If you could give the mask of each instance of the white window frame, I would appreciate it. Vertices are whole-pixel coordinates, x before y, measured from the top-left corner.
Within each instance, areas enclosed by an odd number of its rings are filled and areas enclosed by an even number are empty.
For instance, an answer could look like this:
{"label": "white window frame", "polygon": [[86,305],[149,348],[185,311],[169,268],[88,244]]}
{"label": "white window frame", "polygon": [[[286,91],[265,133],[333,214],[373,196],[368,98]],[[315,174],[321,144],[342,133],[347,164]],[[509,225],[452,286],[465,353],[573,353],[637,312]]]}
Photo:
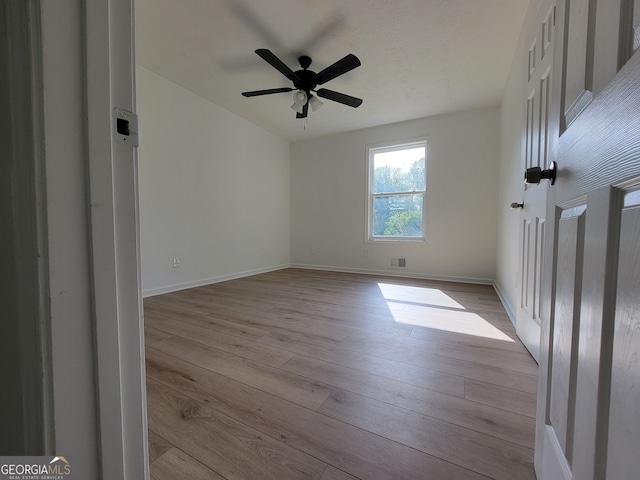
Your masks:
{"label": "white window frame", "polygon": [[[373,243],[384,242],[425,242],[427,224],[426,220],[427,175],[427,138],[420,138],[402,141],[389,142],[367,146],[366,176],[367,180],[366,191],[366,203],[367,204],[365,241]],[[379,153],[404,150],[417,148],[418,147],[424,147],[425,151],[425,189],[416,191],[398,192],[384,194],[384,196],[397,196],[419,194],[423,194],[422,215],[422,237],[387,236],[373,235],[373,208],[374,198],[382,195],[373,192],[374,182],[374,170],[373,163],[375,154]]]}

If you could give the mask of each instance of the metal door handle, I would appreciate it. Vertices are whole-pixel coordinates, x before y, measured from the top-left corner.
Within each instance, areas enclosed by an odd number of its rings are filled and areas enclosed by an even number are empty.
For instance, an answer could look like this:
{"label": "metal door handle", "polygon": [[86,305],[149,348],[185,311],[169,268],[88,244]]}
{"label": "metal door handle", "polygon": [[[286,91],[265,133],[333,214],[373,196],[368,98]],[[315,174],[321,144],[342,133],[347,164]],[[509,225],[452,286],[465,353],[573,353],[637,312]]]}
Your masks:
{"label": "metal door handle", "polygon": [[539,167],[533,167],[526,169],[524,176],[524,180],[526,184],[539,184],[542,179],[549,179],[551,184],[554,185],[555,183],[557,169],[557,165],[555,161],[550,163],[550,168],[546,170],[543,170]]}
{"label": "metal door handle", "polygon": [[524,207],[524,203],[513,202],[510,206],[512,210],[513,209],[523,209]]}

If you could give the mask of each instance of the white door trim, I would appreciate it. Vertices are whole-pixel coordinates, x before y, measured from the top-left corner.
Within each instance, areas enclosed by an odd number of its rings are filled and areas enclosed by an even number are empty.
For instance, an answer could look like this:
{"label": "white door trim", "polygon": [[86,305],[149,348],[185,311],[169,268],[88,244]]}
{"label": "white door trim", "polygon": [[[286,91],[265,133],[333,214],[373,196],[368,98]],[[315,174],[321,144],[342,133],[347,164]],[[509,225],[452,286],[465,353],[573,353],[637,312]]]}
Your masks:
{"label": "white door trim", "polygon": [[148,479],[147,432],[138,229],[136,151],[113,141],[111,117],[114,105],[135,112],[133,65],[133,1],[59,0],[55,2],[39,0],[42,15],[44,146],[46,173],[49,263],[48,278],[50,289],[55,451],[49,453],[66,456],[75,477],[100,480]]}
{"label": "white door trim", "polygon": [[147,429],[139,243],[137,167],[137,149],[115,142],[113,110],[118,107],[131,112],[135,111],[134,80],[134,23],[132,2],[104,2],[85,1],[85,26],[87,62],[87,92],[90,217],[91,221],[92,267],[98,384],[98,414],[100,418],[99,444],[102,474],[105,479],[131,479],[148,478]]}

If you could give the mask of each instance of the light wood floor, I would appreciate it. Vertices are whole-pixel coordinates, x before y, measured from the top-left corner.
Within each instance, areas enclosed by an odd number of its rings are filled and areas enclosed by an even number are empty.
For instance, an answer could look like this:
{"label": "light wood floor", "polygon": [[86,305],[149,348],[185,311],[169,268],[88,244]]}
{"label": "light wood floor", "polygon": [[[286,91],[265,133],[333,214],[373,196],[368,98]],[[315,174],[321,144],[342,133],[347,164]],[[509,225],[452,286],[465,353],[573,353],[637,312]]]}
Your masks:
{"label": "light wood floor", "polygon": [[320,479],[324,480],[371,479],[535,479],[532,467],[537,366],[521,344],[492,287],[289,269],[144,299],[150,456],[152,479]]}

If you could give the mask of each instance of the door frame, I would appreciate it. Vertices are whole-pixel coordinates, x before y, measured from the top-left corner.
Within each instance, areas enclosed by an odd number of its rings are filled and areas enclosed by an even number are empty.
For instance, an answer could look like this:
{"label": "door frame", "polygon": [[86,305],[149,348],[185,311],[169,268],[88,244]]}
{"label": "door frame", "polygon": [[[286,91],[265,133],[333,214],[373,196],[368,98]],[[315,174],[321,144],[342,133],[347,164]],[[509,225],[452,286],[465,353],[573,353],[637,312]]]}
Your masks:
{"label": "door frame", "polygon": [[[19,23],[6,21],[2,36],[7,37],[21,62],[29,64],[31,71],[18,71],[12,68],[20,63],[15,59],[8,69],[22,98],[30,99],[32,108],[13,125],[11,142],[36,168],[10,197],[19,214],[33,210],[31,219],[22,219],[20,225],[36,229],[36,235],[18,246],[14,240],[10,254],[20,259],[19,247],[38,259],[37,268],[29,270],[29,279],[38,282],[30,297],[42,301],[28,317],[22,310],[11,316],[22,330],[36,323],[34,343],[43,351],[36,360],[35,375],[15,356],[10,363],[24,383],[37,381],[37,391],[29,402],[43,411],[33,425],[22,426],[32,445],[16,455],[65,455],[76,478],[115,479],[149,479],[140,265],[136,149],[115,142],[113,132],[113,107],[135,112],[133,29],[133,2],[78,0],[9,0],[3,3],[21,15]],[[4,340],[20,343],[20,332],[13,329]],[[8,28],[14,25],[32,30],[31,44],[24,44],[24,28]],[[14,395],[25,395],[29,392],[20,385]],[[2,272],[1,279],[6,281],[8,273]],[[15,154],[8,162],[17,163]],[[3,205],[1,215],[9,212]]]}
{"label": "door frame", "polygon": [[137,147],[116,141],[114,108],[135,112],[134,1],[111,0],[100,2],[83,0],[86,42],[86,74],[87,144],[89,160],[89,184],[92,272],[96,367],[98,388],[99,445],[103,478],[146,478],[148,474],[148,443],[140,249],[137,156]]}

